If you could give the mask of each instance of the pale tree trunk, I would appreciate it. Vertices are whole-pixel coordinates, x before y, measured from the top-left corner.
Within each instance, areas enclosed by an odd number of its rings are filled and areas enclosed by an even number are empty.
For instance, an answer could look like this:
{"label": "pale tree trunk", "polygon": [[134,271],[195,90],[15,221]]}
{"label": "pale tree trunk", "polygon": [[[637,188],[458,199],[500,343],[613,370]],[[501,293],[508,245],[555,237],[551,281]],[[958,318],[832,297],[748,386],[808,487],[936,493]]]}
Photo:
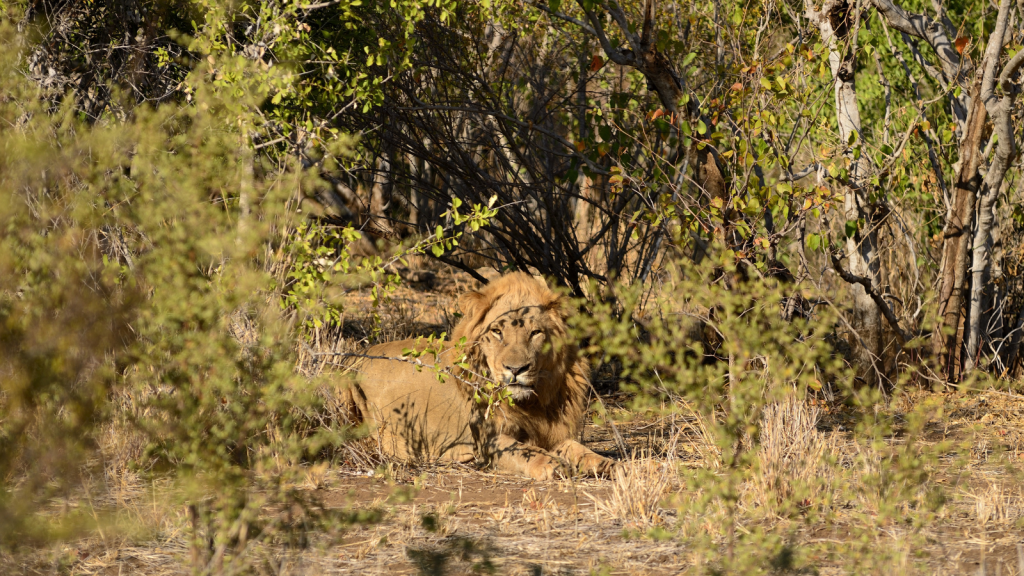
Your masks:
{"label": "pale tree trunk", "polygon": [[1015,92],[1009,83],[1024,59],[1024,51],[1017,54],[1004,68],[998,79],[998,86],[1004,90],[1000,98],[995,92],[997,81],[996,71],[1010,16],[1010,0],[1001,0],[995,27],[989,38],[983,63],[984,73],[980,98],[992,119],[993,130],[997,138],[997,147],[992,161],[981,187],[978,205],[978,221],[974,237],[969,315],[966,329],[968,336],[964,372],[969,372],[974,369],[982,337],[983,298],[985,289],[985,280],[989,267],[990,238],[994,220],[994,205],[1008,170],[1016,153],[1013,127],[1011,117]]}
{"label": "pale tree trunk", "polygon": [[[1024,59],[1024,52],[1019,53],[997,74],[998,62],[1010,17],[1010,1],[1001,0],[995,28],[990,36],[978,71],[970,58],[961,58],[950,38],[958,32],[938,4],[934,4],[939,16],[934,19],[925,14],[908,13],[891,0],[865,0],[875,7],[880,17],[902,34],[907,42],[922,41],[932,48],[936,66],[918,57],[918,63],[945,94],[956,126],[958,154],[954,189],[943,230],[942,256],[939,276],[938,321],[932,338],[932,351],[943,365],[945,379],[953,383],[961,378],[960,368],[965,359],[967,369],[972,368],[983,336],[981,323],[984,316],[984,281],[989,268],[989,248],[995,198],[1015,153],[1010,115],[1015,88],[1009,84]],[[988,136],[990,114],[999,145],[991,165],[983,180],[980,169],[984,162],[982,146]],[[971,286],[969,316],[961,329],[964,295],[969,279]],[[977,197],[980,193],[978,225],[972,238]],[[995,96],[995,87],[1003,88],[1004,96]],[[961,350],[968,358],[961,358]]]}
{"label": "pale tree trunk", "polygon": [[[873,289],[879,293],[880,276],[879,261],[876,254],[878,241],[874,206],[869,202],[868,167],[866,157],[855,155],[849,143],[861,146],[861,122],[856,97],[855,68],[857,32],[859,25],[859,11],[843,0],[828,0],[818,12],[809,1],[805,4],[808,19],[818,26],[823,42],[829,47],[829,61],[834,83],[834,96],[840,140],[850,161],[849,181],[844,194],[844,206],[846,221],[857,225],[856,232],[847,236],[846,255],[849,261],[849,271],[854,275],[869,279]],[[856,283],[850,285],[853,307],[852,325],[858,336],[854,348],[858,375],[868,385],[878,384],[882,366],[880,360],[883,342],[882,315],[874,300],[863,285]]]}
{"label": "pale tree trunk", "polygon": [[236,245],[242,245],[245,239],[244,237],[248,231],[248,222],[251,210],[251,199],[254,187],[254,154],[250,140],[244,130],[240,136],[240,143],[238,152],[240,165],[239,178],[239,213],[236,237]]}
{"label": "pale tree trunk", "polygon": [[[933,338],[932,352],[944,365],[946,379],[952,381],[959,378],[961,339],[959,328],[968,257],[968,251],[975,199],[981,180],[978,170],[982,160],[980,147],[986,126],[987,110],[980,101],[981,83],[980,74],[968,83],[974,67],[970,59],[961,59],[949,37],[954,31],[945,18],[933,19],[924,14],[908,13],[891,0],[868,0],[887,23],[903,34],[909,43],[913,37],[930,45],[938,64],[937,68],[922,59],[918,63],[946,94],[959,136],[958,162],[953,195],[944,226],[941,264],[939,278],[938,321]],[[961,87],[960,96],[955,95],[955,87]]]}
{"label": "pale tree trunk", "polygon": [[[408,200],[409,208],[409,212],[408,221],[411,227],[415,230],[419,228],[420,216],[420,200],[417,192],[418,187],[414,185],[410,187]],[[425,161],[410,154],[406,154],[406,164],[409,168],[410,172],[410,179],[414,182],[425,182],[424,173],[424,167]]]}
{"label": "pale tree trunk", "polygon": [[368,224],[366,231],[372,235],[379,237],[390,238],[395,235],[395,230],[385,212],[390,204],[390,189],[393,185],[389,177],[393,162],[378,158],[377,163],[377,171],[374,175],[370,191],[370,198],[367,206],[366,217]]}

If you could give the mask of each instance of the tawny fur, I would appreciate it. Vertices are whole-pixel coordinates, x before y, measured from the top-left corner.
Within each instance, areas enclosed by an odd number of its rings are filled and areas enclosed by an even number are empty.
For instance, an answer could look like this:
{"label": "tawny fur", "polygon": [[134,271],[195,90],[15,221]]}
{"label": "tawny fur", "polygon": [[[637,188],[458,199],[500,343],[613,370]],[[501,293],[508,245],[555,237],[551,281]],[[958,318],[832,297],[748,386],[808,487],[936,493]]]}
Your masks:
{"label": "tawny fur", "polygon": [[[543,479],[575,469],[591,474],[607,474],[613,463],[575,442],[586,410],[590,366],[579,356],[577,346],[569,341],[565,320],[567,312],[560,298],[541,281],[521,272],[502,276],[478,292],[468,292],[459,300],[464,316],[436,359],[431,353],[420,357],[420,371],[411,359],[398,359],[408,349],[424,350],[423,341],[409,340],[373,346],[365,352],[366,358],[353,362],[352,369],[357,375],[351,394],[360,414],[376,431],[384,451],[395,457],[417,460],[483,461],[499,469]],[[514,404],[499,403],[488,410],[488,403],[473,400],[484,373],[507,384],[514,397]],[[469,371],[452,365],[464,353]],[[440,382],[437,372],[448,373]],[[464,346],[454,346],[464,338]]]}

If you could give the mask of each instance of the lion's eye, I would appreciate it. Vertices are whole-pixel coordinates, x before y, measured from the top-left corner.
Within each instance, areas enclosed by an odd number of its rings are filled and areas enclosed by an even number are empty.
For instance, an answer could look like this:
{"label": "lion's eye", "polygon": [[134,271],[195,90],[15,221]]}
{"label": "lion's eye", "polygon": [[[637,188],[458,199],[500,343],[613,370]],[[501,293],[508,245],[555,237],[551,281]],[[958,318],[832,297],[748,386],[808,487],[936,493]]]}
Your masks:
{"label": "lion's eye", "polygon": [[502,336],[502,332],[500,330],[496,329],[492,329],[491,331],[492,335],[496,337],[497,339],[501,340]]}
{"label": "lion's eye", "polygon": [[544,333],[540,330],[535,330],[531,332],[530,337],[531,338],[533,338],[539,335],[543,334]]}

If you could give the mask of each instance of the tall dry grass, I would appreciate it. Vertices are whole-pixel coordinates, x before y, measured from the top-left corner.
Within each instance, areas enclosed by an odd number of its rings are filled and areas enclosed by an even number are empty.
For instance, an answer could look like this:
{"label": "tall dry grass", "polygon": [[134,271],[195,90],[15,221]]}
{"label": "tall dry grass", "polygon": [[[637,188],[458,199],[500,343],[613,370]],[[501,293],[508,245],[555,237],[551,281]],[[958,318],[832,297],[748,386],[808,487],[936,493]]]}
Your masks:
{"label": "tall dry grass", "polygon": [[603,498],[596,497],[587,492],[583,493],[594,502],[598,517],[604,516],[628,526],[646,527],[655,525],[663,521],[660,505],[674,475],[670,462],[656,460],[649,454],[638,454],[634,452],[630,459],[619,463],[613,473],[610,495]]}
{"label": "tall dry grass", "polygon": [[826,462],[826,456],[837,452],[835,440],[816,429],[822,413],[819,409],[796,397],[790,397],[781,401],[768,404],[764,407],[760,422],[757,456],[758,469],[749,482],[748,493],[754,504],[776,511],[780,506],[794,502],[801,506],[819,505],[831,499],[829,491],[834,490],[836,478],[835,468]]}

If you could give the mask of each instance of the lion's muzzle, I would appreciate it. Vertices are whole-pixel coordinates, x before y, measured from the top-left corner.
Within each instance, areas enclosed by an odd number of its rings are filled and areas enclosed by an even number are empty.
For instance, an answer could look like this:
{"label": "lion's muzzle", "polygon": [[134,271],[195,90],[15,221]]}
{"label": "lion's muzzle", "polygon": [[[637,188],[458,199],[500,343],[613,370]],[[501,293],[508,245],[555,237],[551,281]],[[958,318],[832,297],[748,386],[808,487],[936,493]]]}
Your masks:
{"label": "lion's muzzle", "polygon": [[530,370],[532,367],[532,362],[519,365],[512,365],[504,364],[503,379],[506,384],[514,385],[529,386],[532,379],[529,375]]}

